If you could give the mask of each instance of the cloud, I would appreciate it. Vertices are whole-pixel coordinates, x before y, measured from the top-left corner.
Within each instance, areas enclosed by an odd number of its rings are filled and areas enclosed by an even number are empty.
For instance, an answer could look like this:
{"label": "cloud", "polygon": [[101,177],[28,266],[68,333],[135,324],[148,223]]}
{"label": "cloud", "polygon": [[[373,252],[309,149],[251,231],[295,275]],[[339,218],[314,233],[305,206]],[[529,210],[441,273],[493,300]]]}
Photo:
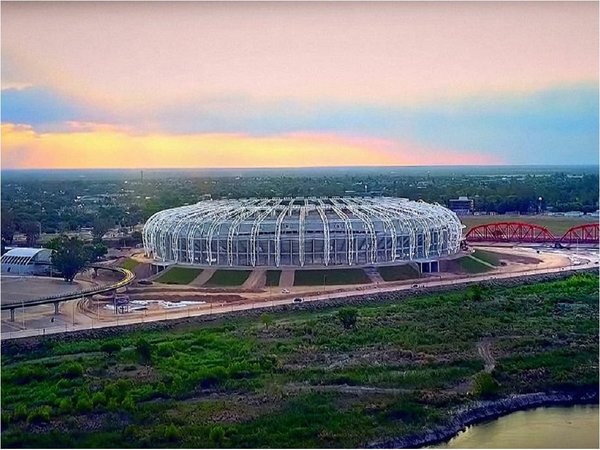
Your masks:
{"label": "cloud", "polygon": [[30,125],[2,124],[2,167],[7,168],[221,168],[246,167],[307,167],[481,164],[499,163],[499,160],[488,156],[454,151],[439,152],[407,142],[403,143],[365,137],[347,137],[328,134],[305,133],[276,135],[268,137],[256,137],[247,135],[214,133],[174,135],[152,133],[148,134],[131,134],[123,130],[89,126],[79,131],[47,133],[38,133]]}

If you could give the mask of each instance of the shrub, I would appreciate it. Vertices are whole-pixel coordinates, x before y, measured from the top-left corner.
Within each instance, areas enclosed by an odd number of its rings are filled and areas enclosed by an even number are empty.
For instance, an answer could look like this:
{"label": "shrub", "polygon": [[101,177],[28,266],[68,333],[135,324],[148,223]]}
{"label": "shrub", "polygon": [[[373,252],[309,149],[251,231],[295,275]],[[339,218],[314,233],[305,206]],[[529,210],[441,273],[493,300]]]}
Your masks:
{"label": "shrub", "polygon": [[179,440],[181,435],[179,429],[173,424],[169,424],[171,425],[166,426],[164,430],[164,438],[168,441],[175,441]]}
{"label": "shrub", "polygon": [[83,367],[81,364],[77,363],[69,363],[64,369],[62,373],[63,377],[64,377],[68,379],[73,379],[79,377],[83,375]]}
{"label": "shrub", "polygon": [[140,338],[136,344],[136,350],[139,356],[142,361],[147,363],[151,361],[152,346],[145,338]]}
{"label": "shrub", "polygon": [[49,406],[46,405],[33,409],[27,417],[27,423],[35,423],[48,422],[50,421],[51,409]]}
{"label": "shrub", "polygon": [[83,413],[91,411],[93,406],[91,401],[88,395],[87,394],[83,394],[78,400],[76,404],[76,410],[81,413]]}
{"label": "shrub", "polygon": [[66,414],[71,413],[72,409],[72,404],[70,399],[68,398],[63,398],[59,403],[58,409],[61,414]]}
{"label": "shrub", "polygon": [[481,372],[476,375],[474,381],[474,394],[479,397],[484,398],[492,397],[498,392],[499,386],[498,382],[494,378],[490,373],[485,372]]}
{"label": "shrub", "polygon": [[121,404],[122,408],[126,410],[131,412],[135,411],[136,407],[136,405],[132,397],[128,394],[124,399]]}
{"label": "shrub", "polygon": [[166,343],[164,344],[160,344],[157,349],[158,355],[162,357],[168,357],[173,355],[175,350],[174,349],[173,345],[170,343]]}
{"label": "shrub", "polygon": [[25,366],[19,367],[16,371],[13,376],[14,382],[19,385],[27,384],[33,381],[38,381],[42,380],[48,376],[47,370],[43,366],[36,365],[32,366]]}
{"label": "shrub", "polygon": [[214,444],[219,446],[223,443],[225,436],[224,429],[220,426],[216,426],[212,427],[209,433],[209,440]]}
{"label": "shrub", "polygon": [[355,308],[351,308],[343,308],[338,311],[338,317],[344,328],[347,329],[354,327],[356,325],[358,314],[358,310]]}
{"label": "shrub", "polygon": [[105,392],[96,392],[92,397],[92,403],[94,407],[103,406],[106,404],[106,397],[104,393]]}
{"label": "shrub", "polygon": [[13,413],[13,416],[14,420],[18,421],[19,420],[24,419],[28,416],[26,405],[22,403],[18,403],[20,404],[17,404]]}
{"label": "shrub", "polygon": [[267,330],[269,327],[273,322],[273,316],[265,313],[261,315],[261,321],[264,325]]}
{"label": "shrub", "polygon": [[121,349],[121,345],[117,342],[107,342],[101,345],[101,351],[105,352],[110,356],[111,356],[115,353],[119,352]]}

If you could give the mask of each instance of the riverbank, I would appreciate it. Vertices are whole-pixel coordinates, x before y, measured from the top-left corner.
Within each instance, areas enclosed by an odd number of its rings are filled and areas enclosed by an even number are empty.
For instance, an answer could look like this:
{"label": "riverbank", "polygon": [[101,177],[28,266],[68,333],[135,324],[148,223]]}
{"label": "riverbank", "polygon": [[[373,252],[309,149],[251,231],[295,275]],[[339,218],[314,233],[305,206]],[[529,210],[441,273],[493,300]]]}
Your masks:
{"label": "riverbank", "polygon": [[477,402],[457,412],[451,422],[445,426],[441,426],[409,436],[396,439],[391,439],[371,444],[367,448],[417,448],[432,445],[449,440],[469,426],[495,419],[514,412],[545,406],[569,406],[589,404],[598,405],[599,397],[598,387],[594,389],[584,389],[576,391],[564,391],[560,392],[520,394],[498,400],[482,401]]}
{"label": "riverbank", "polygon": [[[269,312],[155,323],[146,327],[105,329],[43,338],[31,338],[2,342],[2,424],[1,443],[3,448],[175,447],[188,448],[361,448],[372,444],[400,446],[398,437],[449,437],[467,424],[552,401],[566,403],[588,398],[583,390],[598,383],[598,275],[580,274],[568,277],[509,286],[473,286],[460,290],[355,298],[354,308],[337,308],[339,301]],[[508,401],[477,401],[491,396]]]}

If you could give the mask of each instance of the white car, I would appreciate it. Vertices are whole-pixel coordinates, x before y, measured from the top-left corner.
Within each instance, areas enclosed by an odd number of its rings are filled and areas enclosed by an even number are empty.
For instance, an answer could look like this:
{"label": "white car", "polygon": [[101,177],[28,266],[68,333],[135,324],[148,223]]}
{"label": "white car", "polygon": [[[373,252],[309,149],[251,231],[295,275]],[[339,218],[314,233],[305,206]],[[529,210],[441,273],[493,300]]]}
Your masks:
{"label": "white car", "polygon": [[281,292],[285,294],[289,293],[291,292],[287,289],[283,289]]}

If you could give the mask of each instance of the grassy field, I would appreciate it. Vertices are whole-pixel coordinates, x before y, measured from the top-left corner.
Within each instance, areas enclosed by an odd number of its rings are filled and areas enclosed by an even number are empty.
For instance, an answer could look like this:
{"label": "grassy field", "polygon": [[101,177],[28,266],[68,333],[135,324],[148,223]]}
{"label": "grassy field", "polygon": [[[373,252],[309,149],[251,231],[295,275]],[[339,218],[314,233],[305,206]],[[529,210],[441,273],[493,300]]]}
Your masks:
{"label": "grassy field", "polygon": [[121,262],[120,265],[123,268],[131,271],[133,270],[140,264],[139,261],[135,260],[131,258],[127,258]]}
{"label": "grassy field", "polygon": [[461,216],[460,219],[467,227],[464,231],[465,234],[472,228],[479,225],[498,222],[525,222],[543,226],[550,230],[554,235],[561,236],[571,227],[597,221],[597,219],[588,218],[590,219],[562,217],[540,216],[519,216],[498,215],[494,216]]}
{"label": "grassy field", "polygon": [[500,266],[500,256],[496,253],[488,251],[478,249],[474,251],[472,256],[493,266]]}
{"label": "grassy field", "polygon": [[456,260],[460,267],[465,273],[474,274],[484,273],[493,269],[490,267],[474,259],[469,256],[464,256]]}
{"label": "grassy field", "polygon": [[204,285],[205,286],[223,287],[230,286],[241,286],[248,278],[252,270],[217,270],[213,275]]}
{"label": "grassy field", "polygon": [[419,278],[419,273],[416,269],[406,263],[405,265],[393,266],[378,267],[377,269],[382,278],[386,281],[394,281],[410,279]]}
{"label": "grassy field", "polygon": [[272,286],[274,287],[279,285],[280,280],[281,272],[280,270],[267,270],[266,273],[266,282],[265,286],[267,287]]}
{"label": "grassy field", "polygon": [[[473,287],[454,293],[417,296],[397,302],[384,302],[352,308],[273,313],[256,318],[230,318],[197,324],[182,324],[166,330],[127,332],[115,330],[104,338],[73,341],[58,340],[16,350],[2,343],[2,447],[156,447],[335,448],[364,447],[375,439],[410,434],[449,420],[452,409],[478,399],[526,392],[598,385],[598,275],[578,275],[565,280],[505,288]],[[482,373],[484,364],[477,350],[484,338],[497,364],[490,376]],[[341,320],[354,315],[355,323]]]}
{"label": "grassy field", "polygon": [[301,286],[336,285],[355,284],[360,284],[371,283],[370,279],[362,269],[329,269],[327,270],[296,270],[295,273],[294,286]]}
{"label": "grassy field", "polygon": [[173,267],[168,269],[165,273],[155,280],[160,283],[171,284],[188,284],[196,278],[202,271],[202,269],[192,268],[177,267]]}

